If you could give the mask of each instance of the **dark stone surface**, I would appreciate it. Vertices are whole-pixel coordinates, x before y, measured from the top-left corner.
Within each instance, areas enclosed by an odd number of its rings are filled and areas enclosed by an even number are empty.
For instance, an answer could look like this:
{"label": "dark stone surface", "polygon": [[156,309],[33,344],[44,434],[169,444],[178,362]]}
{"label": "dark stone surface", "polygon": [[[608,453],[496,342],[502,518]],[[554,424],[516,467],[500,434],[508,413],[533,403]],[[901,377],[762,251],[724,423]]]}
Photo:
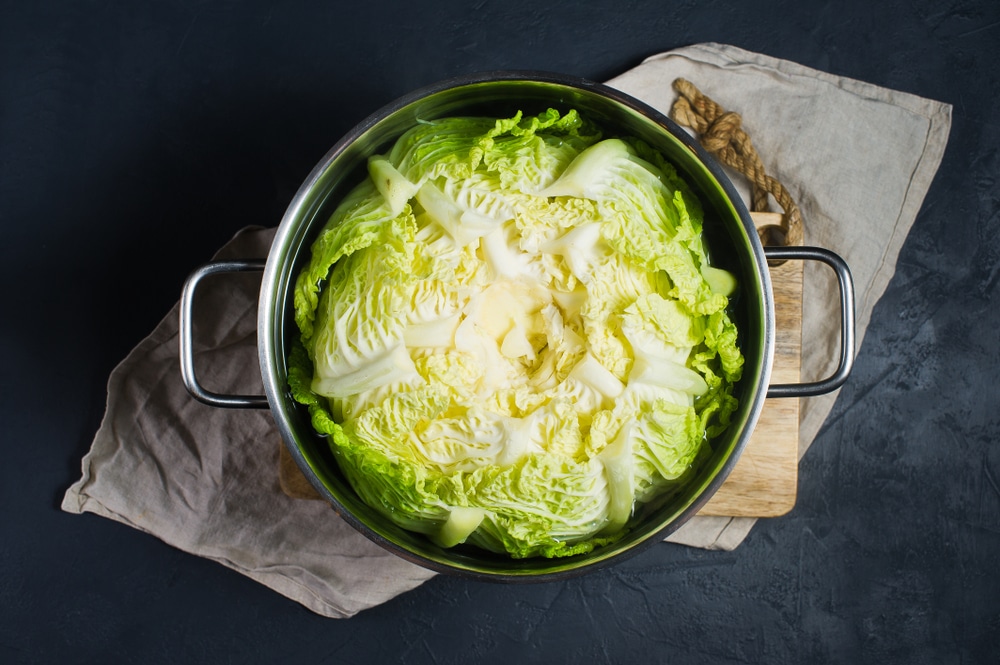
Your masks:
{"label": "dark stone surface", "polygon": [[[464,662],[995,663],[1000,639],[1000,425],[998,415],[1000,228],[1000,85],[995,57],[1000,35],[1000,4],[988,1],[811,3],[787,2],[365,2],[7,2],[0,4],[0,282],[4,293],[0,566],[0,662],[287,662],[291,663]],[[348,621],[324,620],[235,572],[171,548],[152,537],[95,516],[69,516],[57,508],[101,419],[108,373],[174,303],[187,272],[246,224],[275,225],[302,178],[335,140],[375,108],[418,86],[460,73],[497,68],[536,68],[606,80],[659,51],[702,41],[724,42],[955,105],[949,149],[873,319],[853,376],[801,467],[801,497],[791,515],[760,523],[739,550],[724,554],[660,545],[612,569],[570,582],[504,587],[444,577]]]}

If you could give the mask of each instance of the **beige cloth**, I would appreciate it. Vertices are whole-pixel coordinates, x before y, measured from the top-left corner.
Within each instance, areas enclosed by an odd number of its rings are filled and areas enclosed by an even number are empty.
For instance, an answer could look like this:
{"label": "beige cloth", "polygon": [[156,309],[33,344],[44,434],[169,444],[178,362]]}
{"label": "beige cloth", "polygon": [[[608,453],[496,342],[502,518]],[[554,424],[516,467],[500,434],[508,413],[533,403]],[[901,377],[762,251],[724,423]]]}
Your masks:
{"label": "beige cloth", "polygon": [[[106,416],[82,465],[82,476],[65,494],[62,509],[75,513],[92,512],[143,530],[182,550],[223,563],[324,616],[347,617],[416,587],[434,574],[385,552],[340,520],[325,502],[289,499],[278,485],[279,436],[267,411],[232,411],[204,406],[188,396],[178,374],[176,305],[147,339],[143,340],[110,375]],[[950,106],[837,77],[728,46],[706,44],[658,55],[612,81],[612,85],[667,112],[675,96],[670,85],[678,75],[689,79],[726,108],[739,112],[769,171],[789,188],[802,208],[808,242],[838,251],[852,267],[857,287],[859,344],[873,307],[893,273],[896,257],[942,156],[950,124]],[[204,281],[195,318],[199,377],[208,388],[224,392],[261,392],[255,349],[257,275],[231,275]],[[838,351],[834,286],[807,269],[804,375],[818,378]],[[755,520],[697,517],[670,538],[674,543],[729,550],[739,545]],[[253,229],[242,232],[220,251],[219,257],[265,257],[274,229]],[[804,453],[833,405],[835,395],[803,400],[800,452]]]}

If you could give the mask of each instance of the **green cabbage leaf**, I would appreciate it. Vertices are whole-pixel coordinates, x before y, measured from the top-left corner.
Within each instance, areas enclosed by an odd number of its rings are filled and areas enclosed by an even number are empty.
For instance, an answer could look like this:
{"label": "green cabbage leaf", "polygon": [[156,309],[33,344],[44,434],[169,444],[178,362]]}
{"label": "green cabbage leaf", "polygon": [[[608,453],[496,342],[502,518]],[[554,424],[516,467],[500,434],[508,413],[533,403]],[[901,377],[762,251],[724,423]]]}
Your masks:
{"label": "green cabbage leaf", "polygon": [[620,539],[637,507],[684,482],[737,406],[732,387],[741,377],[743,359],[727,306],[737,286],[732,275],[710,264],[701,234],[703,213],[698,200],[669,163],[640,141],[605,137],[579,113],[549,110],[534,117],[450,118],[420,122],[384,153],[368,160],[368,178],[342,200],[316,239],[294,287],[295,320],[300,334],[289,358],[289,384],[361,499],[403,528],[422,533],[444,548],[467,544],[517,557],[568,556]]}

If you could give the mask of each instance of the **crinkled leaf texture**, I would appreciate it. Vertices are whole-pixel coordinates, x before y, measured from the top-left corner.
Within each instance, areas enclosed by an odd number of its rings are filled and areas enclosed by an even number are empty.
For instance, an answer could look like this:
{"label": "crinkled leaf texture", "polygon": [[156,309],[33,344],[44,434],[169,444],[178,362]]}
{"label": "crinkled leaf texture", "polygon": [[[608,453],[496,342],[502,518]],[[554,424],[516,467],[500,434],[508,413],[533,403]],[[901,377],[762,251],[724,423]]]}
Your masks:
{"label": "crinkled leaf texture", "polygon": [[370,178],[344,198],[312,246],[311,260],[298,277],[294,301],[300,339],[289,359],[291,392],[309,411],[315,429],[326,436],[344,473],[361,498],[400,526],[424,534],[444,547],[467,543],[515,557],[562,556],[585,552],[621,537],[636,506],[682,483],[711,437],[724,429],[736,404],[731,388],[743,369],[736,330],[726,311],[733,281],[709,265],[701,234],[702,207],[668,162],[641,142],[606,138],[576,113],[551,110],[534,117],[443,119],[420,123],[369,164]]}

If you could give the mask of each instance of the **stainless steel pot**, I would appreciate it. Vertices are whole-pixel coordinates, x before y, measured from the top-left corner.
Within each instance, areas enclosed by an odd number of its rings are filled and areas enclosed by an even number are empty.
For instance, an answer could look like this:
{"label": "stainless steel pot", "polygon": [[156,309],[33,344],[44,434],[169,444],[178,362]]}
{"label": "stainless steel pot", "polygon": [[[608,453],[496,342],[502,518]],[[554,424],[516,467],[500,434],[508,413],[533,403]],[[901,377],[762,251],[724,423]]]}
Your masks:
{"label": "stainless steel pot", "polygon": [[[854,338],[853,285],[848,267],[840,257],[824,249],[808,247],[763,248],[744,204],[718,163],[672,121],[654,109],[612,88],[585,80],[546,73],[496,72],[453,79],[410,93],[365,119],[332,148],[302,184],[282,219],[266,262],[246,261],[211,263],[194,272],[185,285],[181,309],[181,373],[192,396],[215,407],[270,408],[282,438],[305,476],[344,519],[373,541],[406,559],[436,571],[504,581],[538,581],[575,575],[615,562],[663,539],[698,512],[724,481],[749,440],[766,397],[801,397],[829,392],[843,384],[852,369]],[[636,136],[662,152],[700,196],[706,212],[704,231],[714,264],[734,272],[743,288],[733,304],[745,360],[744,373],[734,392],[741,403],[726,433],[711,441],[711,454],[679,493],[640,508],[630,521],[628,534],[616,543],[573,558],[518,560],[468,547],[442,549],[424,537],[398,528],[358,498],[339,470],[325,439],[314,432],[305,409],[291,398],[288,392],[286,358],[295,333],[291,295],[295,278],[309,256],[310,245],[340,199],[363,177],[367,157],[383,150],[419,120],[458,115],[508,116],[519,110],[533,114],[550,107],[562,110],[575,108],[601,125],[607,135]],[[774,349],[774,308],[767,259],[820,260],[833,268],[839,281],[842,332],[839,368],[828,378],[814,383],[769,385]],[[197,381],[191,349],[191,305],[200,280],[211,273],[263,269],[258,316],[259,359],[266,396],[224,395],[205,390]]]}

